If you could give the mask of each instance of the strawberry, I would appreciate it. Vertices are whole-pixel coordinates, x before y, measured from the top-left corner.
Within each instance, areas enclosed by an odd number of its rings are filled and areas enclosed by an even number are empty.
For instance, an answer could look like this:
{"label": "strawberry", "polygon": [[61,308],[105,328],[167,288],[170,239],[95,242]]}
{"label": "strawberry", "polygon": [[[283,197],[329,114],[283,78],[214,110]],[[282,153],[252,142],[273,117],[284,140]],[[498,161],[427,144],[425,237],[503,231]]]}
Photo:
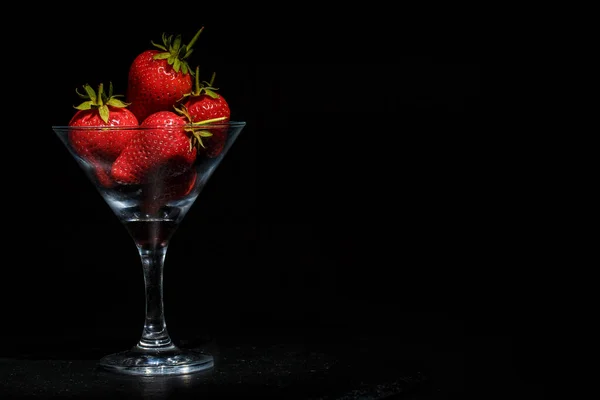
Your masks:
{"label": "strawberry", "polygon": [[197,149],[190,145],[190,139],[184,128],[187,122],[184,116],[171,111],[160,111],[150,115],[139,126],[143,128],[149,128],[141,131],[133,139],[113,164],[111,174],[116,181],[122,184],[138,184],[147,183],[154,177],[160,176],[164,178],[181,174],[191,167],[196,157]]}
{"label": "strawberry", "polygon": [[141,191],[143,199],[142,208],[145,213],[154,214],[163,206],[170,201],[177,200],[182,198],[190,193],[195,185],[197,174],[196,170],[192,168],[182,174],[163,180],[158,180],[143,186]]}
{"label": "strawberry", "polygon": [[[185,94],[183,99],[180,100],[189,114],[192,121],[194,122],[221,117],[223,123],[227,123],[230,119],[231,112],[228,103],[222,95],[216,93],[218,89],[213,86],[215,76],[214,72],[210,82],[199,83],[199,70],[197,66],[195,76],[195,85],[193,90]],[[227,128],[210,129],[211,136],[206,136],[202,141],[203,146],[199,148],[200,152],[208,157],[213,158],[219,155],[223,149],[227,135]]]}
{"label": "strawberry", "polygon": [[80,127],[85,129],[72,129],[69,134],[69,140],[75,152],[91,164],[101,184],[108,187],[114,185],[109,175],[112,164],[135,135],[135,131],[126,129],[119,130],[87,129],[91,127],[113,127],[118,126],[127,127],[138,126],[139,122],[134,114],[127,108],[128,104],[118,99],[119,95],[113,95],[113,87],[111,82],[108,94],[105,93],[103,84],[99,84],[97,93],[90,85],[84,85],[85,94],[77,93],[85,101],[74,108],[78,109],[67,124],[72,127]]}
{"label": "strawberry", "polygon": [[181,34],[175,37],[162,34],[162,44],[151,43],[158,49],[149,49],[139,54],[131,64],[128,75],[127,101],[131,103],[130,109],[137,117],[140,122],[146,119],[149,115],[159,111],[172,111],[175,104],[185,94],[190,92],[192,88],[192,73],[186,60],[193,52],[192,48],[204,28],[201,28],[187,45],[182,43]]}
{"label": "strawberry", "polygon": [[[113,164],[110,175],[119,183],[124,184],[142,184],[179,175],[190,169],[196,159],[197,149],[202,143],[203,137],[210,134],[190,124],[189,117],[185,110],[177,109],[179,113],[172,111],[159,111],[148,116],[139,126],[143,129],[132,139]],[[218,118],[199,122],[193,125],[201,125],[222,120]]]}

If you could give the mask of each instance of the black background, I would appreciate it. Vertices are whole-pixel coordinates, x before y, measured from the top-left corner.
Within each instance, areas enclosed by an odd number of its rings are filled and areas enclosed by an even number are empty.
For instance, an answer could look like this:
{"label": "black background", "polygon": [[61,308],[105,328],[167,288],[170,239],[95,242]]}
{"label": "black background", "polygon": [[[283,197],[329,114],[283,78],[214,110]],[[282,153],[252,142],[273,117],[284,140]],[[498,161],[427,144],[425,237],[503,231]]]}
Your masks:
{"label": "black background", "polygon": [[488,359],[495,359],[508,380],[522,375],[533,356],[520,352],[522,369],[513,366],[513,351],[525,342],[527,327],[533,325],[521,292],[526,281],[513,264],[515,251],[524,244],[506,232],[516,194],[507,190],[503,167],[495,162],[504,139],[493,134],[495,121],[488,119],[491,103],[483,101],[479,52],[486,48],[477,24],[463,11],[428,10],[357,9],[329,12],[296,4],[275,9],[253,6],[234,15],[205,5],[174,17],[168,12],[120,8],[123,18],[115,18],[108,10],[78,9],[75,18],[57,13],[50,19],[27,25],[37,52],[21,63],[20,72],[8,82],[14,101],[28,106],[15,108],[19,144],[30,161],[14,164],[5,200],[12,257],[2,281],[6,301],[3,335],[21,342],[51,344],[55,338],[104,341],[112,335],[136,342],[141,334],[144,307],[142,270],[134,243],[53,133],[50,126],[67,124],[77,100],[75,90],[84,84],[113,83],[117,93],[125,93],[129,64],[164,33],[181,33],[188,41],[201,26],[205,27],[190,61],[207,77],[216,72],[216,85],[231,105],[233,120],[246,121],[246,127],[173,237],[166,260],[164,289],[167,325],[176,341],[207,331],[213,336],[253,340],[263,335],[284,335],[309,330],[317,336],[341,337],[358,333],[384,336],[398,341],[415,336],[465,355],[465,371],[458,373],[458,388]]}

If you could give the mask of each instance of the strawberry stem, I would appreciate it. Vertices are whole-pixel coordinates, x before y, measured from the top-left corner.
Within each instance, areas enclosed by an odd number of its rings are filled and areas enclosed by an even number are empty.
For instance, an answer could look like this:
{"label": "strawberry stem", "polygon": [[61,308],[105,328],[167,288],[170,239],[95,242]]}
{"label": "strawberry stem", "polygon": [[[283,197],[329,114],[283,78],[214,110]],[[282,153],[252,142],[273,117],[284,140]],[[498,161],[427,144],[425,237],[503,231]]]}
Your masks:
{"label": "strawberry stem", "polygon": [[195,84],[191,91],[188,93],[183,94],[182,98],[178,100],[179,103],[183,102],[186,98],[191,97],[198,97],[202,95],[206,95],[214,99],[218,98],[219,96],[216,92],[218,88],[213,87],[213,83],[215,79],[216,74],[217,73],[213,72],[210,82],[203,81],[201,84],[199,77],[199,66],[197,66],[193,75],[195,75]]}
{"label": "strawberry stem", "polygon": [[191,93],[193,95],[199,95],[201,90],[200,80],[199,77],[199,66],[196,66],[195,75],[195,84],[194,88]]}
{"label": "strawberry stem", "polygon": [[100,83],[98,86],[97,104],[100,108],[101,107],[104,105],[103,99],[104,89],[103,83]]}
{"label": "strawberry stem", "polygon": [[203,125],[212,123],[222,121],[226,119],[226,117],[217,117],[219,118],[214,118],[201,121],[199,121],[191,123],[192,126]]}

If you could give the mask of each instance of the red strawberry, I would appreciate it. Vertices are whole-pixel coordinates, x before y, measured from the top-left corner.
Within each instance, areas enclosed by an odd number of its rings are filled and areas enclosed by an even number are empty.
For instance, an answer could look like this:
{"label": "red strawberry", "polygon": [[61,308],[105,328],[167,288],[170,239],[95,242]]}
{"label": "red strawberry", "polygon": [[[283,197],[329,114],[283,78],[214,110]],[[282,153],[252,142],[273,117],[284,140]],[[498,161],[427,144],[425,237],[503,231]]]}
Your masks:
{"label": "red strawberry", "polygon": [[[214,72],[210,82],[199,83],[199,70],[197,66],[195,76],[195,85],[194,90],[184,95],[183,103],[189,114],[192,121],[195,122],[221,117],[223,123],[227,123],[230,119],[231,112],[228,103],[222,95],[215,93],[218,89],[213,86],[215,75]],[[221,152],[227,139],[227,128],[220,128],[216,129],[210,129],[211,136],[203,137],[202,145],[198,150],[203,154],[212,158],[218,156]]]}
{"label": "red strawberry", "polygon": [[133,126],[137,127],[139,123],[134,114],[126,108],[128,104],[117,99],[118,95],[113,95],[113,87],[110,83],[108,95],[104,91],[103,83],[99,85],[97,94],[90,85],[84,85],[85,94],[77,93],[81,98],[87,100],[75,107],[77,110],[67,125],[84,129],[72,129],[69,134],[69,139],[74,150],[78,154],[92,165],[101,184],[105,186],[113,186],[109,174],[112,164],[136,133],[134,130],[122,129],[105,130],[101,129],[87,129],[91,127],[113,127],[118,126],[129,127]]}
{"label": "red strawberry", "polygon": [[135,136],[114,163],[111,172],[112,177],[118,182],[124,184],[142,184],[157,179],[163,179],[181,174],[190,168],[196,159],[197,149],[192,142],[192,138],[187,134],[185,126],[188,122],[187,118],[172,111],[160,111],[150,115],[139,126],[144,129]]}
{"label": "red strawberry", "polygon": [[142,187],[142,196],[144,199],[142,205],[143,212],[150,214],[154,214],[163,206],[170,201],[177,200],[182,198],[190,193],[195,185],[197,173],[195,169],[191,168],[182,174],[164,180],[157,180]]}
{"label": "red strawberry", "polygon": [[137,117],[141,122],[151,114],[160,111],[172,111],[175,104],[185,94],[190,92],[192,88],[192,73],[186,60],[193,52],[192,47],[204,28],[201,28],[187,45],[182,43],[181,34],[174,37],[163,34],[162,38],[163,44],[157,44],[151,42],[157,49],[146,50],[137,56],[130,67],[128,77],[127,101],[131,103],[131,110]]}

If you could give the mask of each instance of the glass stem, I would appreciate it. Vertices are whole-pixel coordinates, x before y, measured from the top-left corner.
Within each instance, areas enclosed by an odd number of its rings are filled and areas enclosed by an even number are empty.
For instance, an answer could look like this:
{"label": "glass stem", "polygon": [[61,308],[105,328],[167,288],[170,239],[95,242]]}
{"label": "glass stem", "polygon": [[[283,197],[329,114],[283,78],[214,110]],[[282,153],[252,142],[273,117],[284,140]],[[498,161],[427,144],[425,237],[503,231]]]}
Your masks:
{"label": "glass stem", "polygon": [[142,246],[138,246],[143,268],[145,287],[146,310],[145,311],[145,322],[142,336],[137,346],[143,349],[165,349],[174,347],[167,330],[164,314],[163,289],[163,272],[167,246],[164,246],[154,246],[148,247]]}

